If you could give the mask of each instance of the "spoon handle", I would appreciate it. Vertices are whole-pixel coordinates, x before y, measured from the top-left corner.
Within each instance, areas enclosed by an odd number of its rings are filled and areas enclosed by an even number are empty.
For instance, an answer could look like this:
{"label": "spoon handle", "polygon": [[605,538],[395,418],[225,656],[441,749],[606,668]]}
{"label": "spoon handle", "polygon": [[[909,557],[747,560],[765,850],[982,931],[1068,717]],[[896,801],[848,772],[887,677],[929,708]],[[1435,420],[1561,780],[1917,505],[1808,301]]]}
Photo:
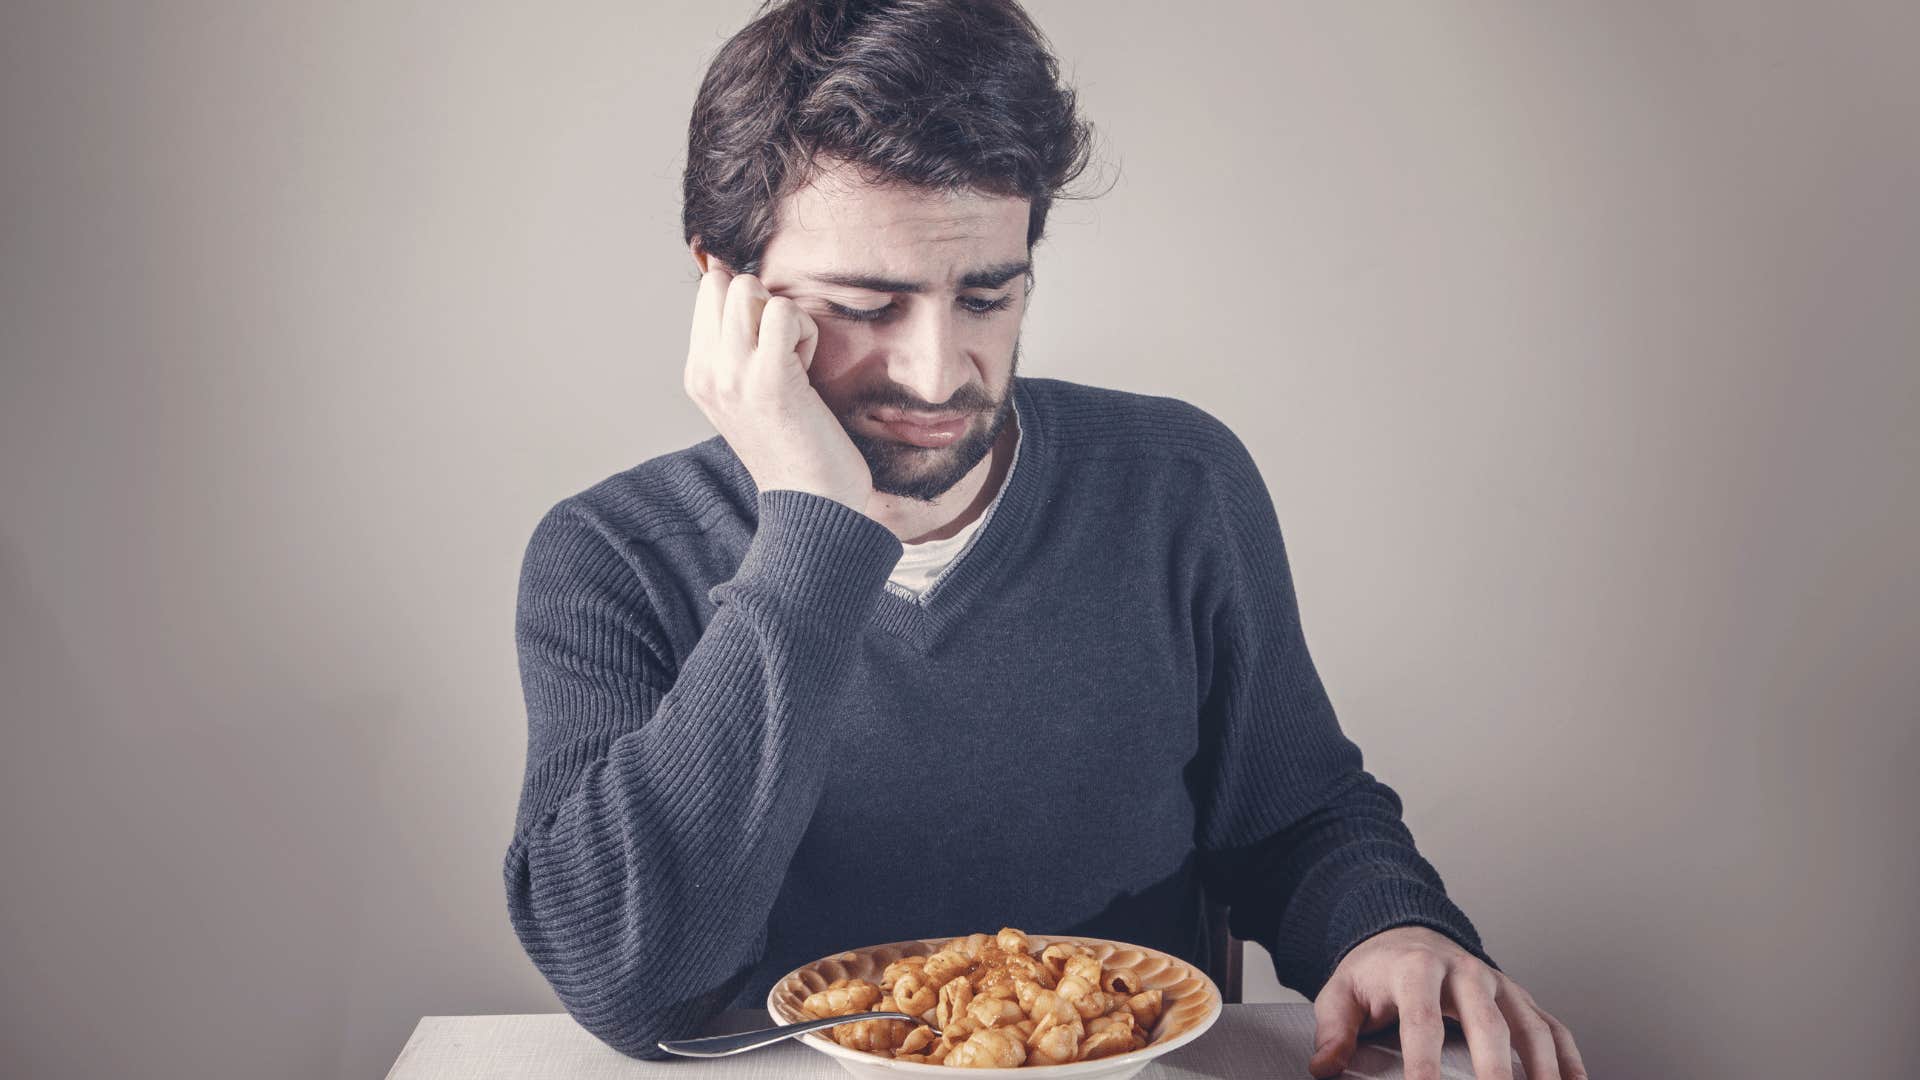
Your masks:
{"label": "spoon handle", "polygon": [[661,1049],[676,1055],[703,1058],[727,1056],[762,1047],[789,1037],[843,1024],[874,1019],[900,1019],[918,1022],[918,1018],[901,1012],[875,1011],[806,1021],[798,1023],[746,1032],[690,1039],[663,1041],[658,1043]]}

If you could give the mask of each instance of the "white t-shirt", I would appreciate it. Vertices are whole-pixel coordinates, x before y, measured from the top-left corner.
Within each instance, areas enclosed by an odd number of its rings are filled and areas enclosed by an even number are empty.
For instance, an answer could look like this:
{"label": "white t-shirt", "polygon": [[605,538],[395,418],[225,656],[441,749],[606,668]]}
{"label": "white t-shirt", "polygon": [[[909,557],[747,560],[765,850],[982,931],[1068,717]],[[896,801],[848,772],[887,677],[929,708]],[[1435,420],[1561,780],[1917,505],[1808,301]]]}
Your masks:
{"label": "white t-shirt", "polygon": [[1018,464],[1020,439],[1017,434],[1013,458],[999,490],[984,512],[952,537],[916,543],[903,543],[903,553],[887,581],[889,588],[910,599],[916,599],[934,584],[945,571],[956,561],[974,535],[992,515],[1007,487]]}

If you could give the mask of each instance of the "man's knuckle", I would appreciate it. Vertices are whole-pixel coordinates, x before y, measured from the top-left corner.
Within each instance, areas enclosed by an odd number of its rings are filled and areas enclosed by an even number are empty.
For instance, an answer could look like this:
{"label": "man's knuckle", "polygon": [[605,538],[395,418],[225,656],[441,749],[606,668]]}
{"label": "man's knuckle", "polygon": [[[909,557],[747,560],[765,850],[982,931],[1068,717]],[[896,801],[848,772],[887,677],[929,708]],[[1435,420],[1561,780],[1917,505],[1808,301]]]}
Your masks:
{"label": "man's knuckle", "polygon": [[1404,1006],[1400,1011],[1401,1025],[1423,1028],[1437,1026],[1441,1023],[1441,1014],[1437,1005],[1431,1002],[1421,1001]]}
{"label": "man's knuckle", "polygon": [[1550,1051],[1554,1046],[1552,1031],[1536,1014],[1524,1011],[1519,1020],[1521,1028],[1535,1045],[1543,1048],[1542,1052]]}
{"label": "man's knuckle", "polygon": [[1431,970],[1444,966],[1445,958],[1437,951],[1429,947],[1423,945],[1407,949],[1403,956],[1403,963],[1419,967],[1423,970]]}
{"label": "man's knuckle", "polygon": [[1397,984],[1405,988],[1428,985],[1439,972],[1440,968],[1433,957],[1411,952],[1398,958],[1393,966]]}
{"label": "man's knuckle", "polygon": [[1473,955],[1463,952],[1449,956],[1449,964],[1456,970],[1466,972],[1478,977],[1482,975],[1491,975],[1494,969]]}
{"label": "man's knuckle", "polygon": [[1428,978],[1427,970],[1409,965],[1401,965],[1394,970],[1394,989],[1404,995],[1427,995]]}
{"label": "man's knuckle", "polygon": [[1469,1022],[1503,1037],[1510,1036],[1511,1030],[1505,1017],[1497,1007],[1489,1003],[1478,1003],[1467,1009]]}

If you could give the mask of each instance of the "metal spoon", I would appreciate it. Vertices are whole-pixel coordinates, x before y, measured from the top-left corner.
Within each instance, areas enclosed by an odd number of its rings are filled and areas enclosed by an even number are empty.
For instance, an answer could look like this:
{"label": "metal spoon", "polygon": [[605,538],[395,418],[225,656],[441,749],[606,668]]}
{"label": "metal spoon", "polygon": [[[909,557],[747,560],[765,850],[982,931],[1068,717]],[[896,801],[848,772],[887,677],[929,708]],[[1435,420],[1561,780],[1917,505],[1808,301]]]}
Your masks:
{"label": "metal spoon", "polygon": [[728,1056],[759,1048],[790,1037],[843,1024],[876,1019],[901,1019],[917,1023],[925,1023],[918,1017],[894,1011],[875,1011],[806,1021],[782,1026],[739,1033],[690,1039],[661,1041],[657,1045],[662,1049],[675,1055],[704,1058]]}

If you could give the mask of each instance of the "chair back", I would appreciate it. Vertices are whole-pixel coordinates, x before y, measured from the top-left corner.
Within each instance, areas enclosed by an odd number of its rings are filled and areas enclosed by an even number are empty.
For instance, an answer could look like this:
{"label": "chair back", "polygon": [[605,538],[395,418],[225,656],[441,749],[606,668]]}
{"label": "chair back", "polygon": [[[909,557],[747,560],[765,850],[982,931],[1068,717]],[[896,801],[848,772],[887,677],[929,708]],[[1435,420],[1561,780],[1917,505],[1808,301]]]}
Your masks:
{"label": "chair back", "polygon": [[1229,908],[1206,899],[1204,905],[1209,937],[1207,964],[1208,975],[1219,985],[1225,1004],[1237,1004],[1242,1002],[1242,979],[1243,941],[1232,936],[1229,926]]}

